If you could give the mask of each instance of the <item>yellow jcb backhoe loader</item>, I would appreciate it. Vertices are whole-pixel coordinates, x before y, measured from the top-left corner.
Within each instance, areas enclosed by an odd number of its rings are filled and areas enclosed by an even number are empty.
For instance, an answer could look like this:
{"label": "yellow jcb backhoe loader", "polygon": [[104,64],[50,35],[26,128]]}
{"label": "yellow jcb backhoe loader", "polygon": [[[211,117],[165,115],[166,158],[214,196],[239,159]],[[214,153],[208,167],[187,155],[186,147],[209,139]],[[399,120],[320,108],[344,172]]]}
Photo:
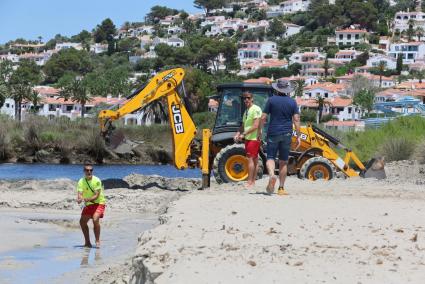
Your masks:
{"label": "yellow jcb backhoe loader", "polygon": [[[169,123],[172,132],[173,146],[173,162],[176,169],[197,168],[202,169],[202,184],[204,188],[209,186],[211,172],[218,183],[244,181],[248,175],[248,165],[243,144],[235,144],[233,138],[241,123],[245,107],[241,100],[242,93],[248,91],[254,95],[254,103],[263,108],[268,98],[273,95],[273,90],[270,85],[264,84],[240,83],[221,84],[217,88],[217,95],[211,98],[219,102],[215,123],[212,133],[209,129],[202,130],[202,141],[196,139],[196,128],[184,102],[184,80],[185,71],[181,68],[176,68],[159,73],[155,76],[144,86],[137,90],[129,97],[129,101],[116,111],[110,109],[101,111],[98,118],[101,126],[101,132],[110,148],[116,148],[124,139],[123,135],[115,131],[112,122],[146,106],[156,100],[165,99],[167,104]],[[298,177],[312,180],[321,179],[329,180],[335,177],[338,170],[347,177],[355,176],[385,178],[385,172],[381,160],[373,160],[365,166],[350,149],[342,145],[340,141],[316,127],[309,125],[301,127],[301,137],[302,143],[298,151],[291,151],[288,163],[288,175],[296,174]],[[263,175],[266,159],[263,147],[260,152],[258,174],[259,179]],[[331,145],[341,147],[346,153],[345,158],[340,157]],[[354,162],[359,171],[353,169],[350,162]],[[178,91],[183,92],[180,97]],[[292,144],[295,145],[295,137]]]}

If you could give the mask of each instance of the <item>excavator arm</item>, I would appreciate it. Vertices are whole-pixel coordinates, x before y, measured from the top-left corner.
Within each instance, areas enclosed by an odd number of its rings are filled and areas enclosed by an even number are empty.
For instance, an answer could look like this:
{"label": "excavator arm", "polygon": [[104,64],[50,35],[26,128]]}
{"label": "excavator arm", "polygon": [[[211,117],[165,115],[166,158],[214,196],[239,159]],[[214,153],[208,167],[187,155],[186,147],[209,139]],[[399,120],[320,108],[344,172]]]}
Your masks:
{"label": "excavator arm", "polygon": [[178,169],[185,169],[189,167],[201,167],[205,182],[209,184],[209,161],[208,157],[210,132],[203,130],[203,140],[201,146],[197,147],[195,144],[196,127],[182,100],[177,92],[177,89],[183,81],[186,72],[181,68],[175,68],[160,73],[153,77],[145,87],[139,90],[132,98],[116,111],[112,110],[102,110],[99,114],[98,118],[100,125],[102,134],[106,139],[110,136],[113,129],[112,122],[150,104],[151,102],[162,99],[166,99],[168,108],[169,122],[172,131],[173,147],[173,160],[174,166]]}

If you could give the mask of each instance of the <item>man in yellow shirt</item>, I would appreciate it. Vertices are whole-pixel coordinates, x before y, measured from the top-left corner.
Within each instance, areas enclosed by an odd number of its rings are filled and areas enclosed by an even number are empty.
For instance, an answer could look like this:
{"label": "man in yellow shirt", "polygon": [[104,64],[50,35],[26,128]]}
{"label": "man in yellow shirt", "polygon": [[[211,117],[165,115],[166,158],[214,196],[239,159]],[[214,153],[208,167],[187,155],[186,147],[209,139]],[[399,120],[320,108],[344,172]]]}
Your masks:
{"label": "man in yellow shirt", "polygon": [[89,234],[89,229],[87,224],[90,219],[93,219],[94,232],[96,241],[96,247],[99,248],[100,246],[100,218],[103,218],[105,209],[105,197],[103,191],[103,187],[100,179],[93,175],[93,166],[89,163],[84,163],[84,170],[85,176],[78,181],[77,190],[77,201],[79,204],[83,202],[84,207],[81,214],[80,223],[81,228],[84,236],[85,242],[84,247],[92,247]]}
{"label": "man in yellow shirt", "polygon": [[243,140],[245,140],[245,147],[246,155],[248,159],[248,178],[246,188],[250,188],[254,186],[257,174],[258,157],[261,141],[258,133],[258,129],[262,112],[261,108],[253,103],[253,94],[248,92],[242,93],[242,98],[244,102],[246,110],[243,116],[243,121],[242,125],[240,129],[236,134],[234,138],[236,142]]}

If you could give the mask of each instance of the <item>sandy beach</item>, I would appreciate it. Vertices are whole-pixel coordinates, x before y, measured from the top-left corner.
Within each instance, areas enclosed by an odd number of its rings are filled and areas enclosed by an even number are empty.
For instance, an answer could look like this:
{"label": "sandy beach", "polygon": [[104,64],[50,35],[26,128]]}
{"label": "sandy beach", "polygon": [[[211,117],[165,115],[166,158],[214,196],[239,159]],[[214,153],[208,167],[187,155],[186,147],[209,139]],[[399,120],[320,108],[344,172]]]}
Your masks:
{"label": "sandy beach", "polygon": [[[126,261],[105,267],[90,280],[106,283],[341,283],[422,283],[425,276],[425,167],[411,161],[403,161],[386,165],[387,180],[380,180],[355,178],[347,179],[337,179],[327,182],[312,182],[290,177],[287,181],[288,196],[267,195],[263,193],[268,179],[259,180],[253,190],[244,190],[242,184],[213,185],[209,190],[199,191],[199,180],[169,179],[136,175],[127,176],[124,180],[130,188],[117,188],[105,190],[111,215],[125,212],[151,214],[158,217],[159,225],[139,235],[137,248],[128,254]],[[78,212],[78,206],[74,200],[74,183],[68,179],[52,183],[40,181],[0,182],[0,207],[4,210],[36,210],[49,209]],[[14,241],[8,241],[0,247],[0,251],[14,246]],[[16,232],[18,224],[9,222],[7,229]],[[28,246],[35,241],[30,238]],[[42,243],[44,238],[36,241]]]}

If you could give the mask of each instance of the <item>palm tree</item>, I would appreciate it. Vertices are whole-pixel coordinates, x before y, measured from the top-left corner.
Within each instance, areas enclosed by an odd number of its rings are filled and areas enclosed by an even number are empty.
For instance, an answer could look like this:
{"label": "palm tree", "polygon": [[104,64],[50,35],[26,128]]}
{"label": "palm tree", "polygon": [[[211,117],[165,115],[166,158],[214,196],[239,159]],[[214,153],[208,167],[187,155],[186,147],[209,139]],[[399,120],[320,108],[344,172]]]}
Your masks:
{"label": "palm tree", "polygon": [[28,99],[32,104],[33,105],[30,111],[35,114],[38,112],[39,106],[41,102],[41,97],[39,95],[37,91],[33,90],[26,99]]}
{"label": "palm tree", "polygon": [[382,77],[386,68],[386,62],[384,61],[380,61],[378,65],[379,76],[380,80],[379,82],[380,82],[379,86],[381,89],[382,85]]}
{"label": "palm tree", "polygon": [[295,90],[294,92],[296,97],[302,97],[304,92],[304,87],[306,87],[305,80],[300,78],[294,81],[295,86]]}
{"label": "palm tree", "polygon": [[423,37],[425,33],[425,30],[420,26],[416,28],[416,34],[418,38],[418,41],[421,41],[421,37]]}
{"label": "palm tree", "polygon": [[323,112],[324,106],[331,106],[332,104],[330,102],[326,101],[323,97],[319,95],[316,99],[315,97],[315,103],[316,103],[318,107],[317,120],[317,124],[319,124],[321,120]]}
{"label": "palm tree", "polygon": [[415,33],[414,24],[415,26],[415,21],[413,19],[409,19],[407,23],[408,23],[409,26],[406,32],[406,33],[408,37],[408,41],[410,42]]}
{"label": "palm tree", "polygon": [[81,117],[84,117],[85,111],[85,104],[91,100],[86,84],[83,79],[75,77],[70,81],[68,81],[61,86],[60,97],[64,98],[66,100],[70,99],[75,102],[79,103],[81,106]]}
{"label": "palm tree", "polygon": [[81,116],[83,119],[85,112],[85,106],[87,102],[91,101],[91,98],[89,94],[85,83],[83,79],[78,78],[74,78],[76,79],[72,82],[71,89],[72,93],[71,100],[80,104],[81,106]]}
{"label": "palm tree", "polygon": [[425,77],[425,70],[419,70],[415,72],[414,75],[419,81],[419,83],[422,83],[422,81]]}
{"label": "palm tree", "polygon": [[325,76],[325,80],[326,80],[328,75],[329,75],[329,69],[330,67],[328,59],[328,55],[327,54],[323,65],[323,66],[325,73],[324,71]]}

